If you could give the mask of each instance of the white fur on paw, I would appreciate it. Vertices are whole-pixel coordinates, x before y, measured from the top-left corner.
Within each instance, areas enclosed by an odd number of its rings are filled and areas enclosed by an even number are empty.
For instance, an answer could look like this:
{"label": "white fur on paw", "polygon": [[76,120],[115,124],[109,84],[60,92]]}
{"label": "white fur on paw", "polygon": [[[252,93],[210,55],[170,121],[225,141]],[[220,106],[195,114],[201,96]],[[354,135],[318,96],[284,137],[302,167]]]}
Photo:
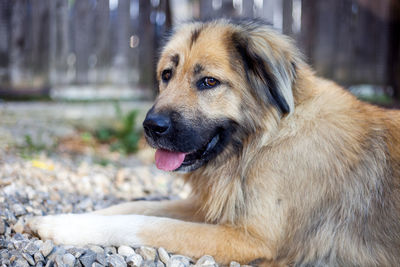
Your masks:
{"label": "white fur on paw", "polygon": [[53,215],[49,216],[35,217],[29,220],[27,224],[31,231],[39,235],[40,238],[45,240],[48,239],[53,240],[57,244],[82,245],[82,240],[79,235],[81,231],[79,223],[79,215],[71,214],[64,214],[62,215]]}
{"label": "white fur on paw", "polygon": [[75,245],[85,245],[89,244],[106,245],[140,245],[141,241],[138,236],[140,229],[154,220],[152,217],[139,215],[125,215],[107,216],[92,214],[63,214],[61,215],[55,215],[39,217],[35,217],[29,220],[27,224],[31,231],[38,234],[41,239],[52,239],[56,244]]}

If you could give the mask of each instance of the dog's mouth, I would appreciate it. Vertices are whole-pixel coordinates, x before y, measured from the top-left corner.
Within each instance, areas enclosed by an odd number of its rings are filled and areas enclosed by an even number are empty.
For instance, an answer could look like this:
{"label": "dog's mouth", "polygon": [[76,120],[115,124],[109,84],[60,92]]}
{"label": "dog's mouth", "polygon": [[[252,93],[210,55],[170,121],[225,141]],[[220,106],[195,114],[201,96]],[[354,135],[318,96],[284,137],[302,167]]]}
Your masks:
{"label": "dog's mouth", "polygon": [[156,152],[155,157],[156,164],[157,168],[167,171],[174,171],[186,169],[193,169],[190,167],[194,166],[193,170],[194,169],[199,167],[203,164],[199,164],[199,162],[205,162],[209,160],[212,156],[217,154],[221,143],[221,133],[217,133],[217,134],[213,136],[209,142],[201,148],[191,152],[184,152],[172,151],[159,148]]}

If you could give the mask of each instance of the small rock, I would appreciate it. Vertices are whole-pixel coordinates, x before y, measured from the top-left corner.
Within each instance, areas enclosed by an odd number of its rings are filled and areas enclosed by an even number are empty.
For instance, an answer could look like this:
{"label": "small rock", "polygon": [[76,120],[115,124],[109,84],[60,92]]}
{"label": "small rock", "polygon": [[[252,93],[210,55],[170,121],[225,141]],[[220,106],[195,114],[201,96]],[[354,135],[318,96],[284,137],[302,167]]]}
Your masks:
{"label": "small rock", "polygon": [[138,254],[133,254],[135,255],[128,256],[126,259],[126,261],[129,267],[140,267],[143,261],[143,260],[142,256]]}
{"label": "small rock", "polygon": [[29,267],[29,263],[24,259],[23,258],[19,258],[17,259],[13,262],[13,266],[16,267]]}
{"label": "small rock", "polygon": [[90,210],[88,209],[92,208],[93,204],[91,199],[89,198],[87,198],[78,203],[77,208],[81,210]]}
{"label": "small rock", "polygon": [[136,254],[134,250],[131,247],[122,245],[118,249],[118,254],[123,255],[121,256],[126,256],[126,257],[131,255]]}
{"label": "small rock", "polygon": [[96,254],[95,252],[91,250],[87,250],[86,253],[79,258],[80,261],[84,267],[91,267],[93,263],[96,259]]}
{"label": "small rock", "polygon": [[26,211],[24,207],[20,204],[16,203],[17,204],[12,205],[12,209],[15,216],[20,216],[26,214]]}
{"label": "small rock", "polygon": [[104,265],[108,264],[107,263],[107,261],[104,253],[96,253],[96,261],[101,264]]}
{"label": "small rock", "polygon": [[202,256],[196,263],[196,266],[210,266],[208,267],[216,266],[216,263],[213,257],[208,255],[206,255]]}
{"label": "small rock", "polygon": [[191,260],[190,258],[180,255],[172,255],[170,258],[170,259],[167,264],[167,267],[186,267],[190,266]]}
{"label": "small rock", "polygon": [[53,267],[54,263],[54,261],[52,260],[48,260],[45,265],[45,267]]}
{"label": "small rock", "polygon": [[106,265],[99,264],[101,263],[94,262],[92,266],[93,267],[103,267]]}
{"label": "small rock", "polygon": [[35,246],[36,245],[38,247],[40,247],[44,242],[42,240],[38,239],[39,240],[36,240],[33,242]]}
{"label": "small rock", "polygon": [[93,251],[97,254],[102,253],[102,254],[104,253],[104,249],[102,247],[95,245],[93,245],[88,248]]}
{"label": "small rock", "polygon": [[62,261],[65,265],[69,267],[73,267],[75,265],[76,259],[72,254],[68,253],[67,253],[62,256]]}
{"label": "small rock", "polygon": [[0,219],[0,235],[3,235],[5,233],[6,229],[6,225],[4,221],[5,220]]}
{"label": "small rock", "polygon": [[82,256],[85,252],[85,250],[81,248],[71,247],[73,248],[68,248],[66,251],[71,254],[76,258],[78,258]]}
{"label": "small rock", "polygon": [[78,260],[76,260],[74,267],[83,267],[80,261]]}
{"label": "small rock", "polygon": [[44,261],[44,257],[41,252],[37,251],[39,252],[34,253],[34,254],[33,256],[36,263],[42,261]]}
{"label": "small rock", "polygon": [[230,267],[240,267],[240,264],[238,262],[234,261],[233,260],[230,264]]}
{"label": "small rock", "polygon": [[37,251],[38,253],[39,247],[40,246],[38,246],[34,243],[33,242],[29,242],[23,249],[23,251],[29,254],[30,255],[34,255]]}
{"label": "small rock", "polygon": [[9,243],[11,243],[9,241],[3,238],[0,238],[0,249],[3,248],[7,248]]}
{"label": "small rock", "polygon": [[25,259],[30,265],[34,265],[35,263],[34,258],[33,260],[32,256],[27,253],[22,253],[22,255]]}
{"label": "small rock", "polygon": [[172,260],[171,258],[169,262],[168,262],[166,266],[169,267],[187,267],[190,265],[184,265],[186,264],[181,261],[176,259]]}
{"label": "small rock", "polygon": [[164,248],[160,247],[159,249],[158,247],[158,254],[160,259],[163,263],[167,264],[170,258],[169,254],[168,253]]}
{"label": "small rock", "polygon": [[12,239],[15,241],[24,241],[25,239],[25,237],[20,233],[18,233],[14,235]]}
{"label": "small rock", "polygon": [[150,261],[146,260],[144,262],[143,260],[141,267],[156,267],[156,263],[154,261]]}
{"label": "small rock", "polygon": [[55,267],[65,267],[62,259],[62,255],[56,255],[54,258]]}
{"label": "small rock", "polygon": [[127,267],[127,265],[122,256],[117,254],[113,254],[108,257],[108,263],[109,267]]}
{"label": "small rock", "polygon": [[52,252],[52,251],[54,247],[54,245],[52,241],[51,240],[47,240],[40,246],[39,250],[45,258],[46,257]]}
{"label": "small rock", "polygon": [[9,258],[9,254],[7,250],[6,249],[2,249],[0,252],[0,259],[7,259]]}
{"label": "small rock", "polygon": [[104,250],[105,253],[109,255],[114,254],[118,253],[117,252],[116,248],[114,247],[105,247]]}
{"label": "small rock", "polygon": [[61,266],[63,264],[60,256],[64,255],[66,252],[64,248],[63,247],[59,247],[55,246],[53,250],[47,257],[48,260],[53,260],[55,261],[58,256],[60,258],[58,262],[59,262]]}
{"label": "small rock", "polygon": [[14,247],[18,250],[22,250],[24,246],[25,247],[28,243],[28,241],[26,240],[18,241],[20,240],[12,240]]}
{"label": "small rock", "polygon": [[159,261],[156,262],[156,267],[165,267],[165,264],[163,262]]}
{"label": "small rock", "polygon": [[37,262],[35,266],[36,267],[43,267],[43,265],[44,267],[43,262],[39,261],[41,262]]}
{"label": "small rock", "polygon": [[155,249],[151,247],[142,246],[137,249],[138,254],[140,254],[143,258],[145,260],[155,261],[156,255],[156,251]]}

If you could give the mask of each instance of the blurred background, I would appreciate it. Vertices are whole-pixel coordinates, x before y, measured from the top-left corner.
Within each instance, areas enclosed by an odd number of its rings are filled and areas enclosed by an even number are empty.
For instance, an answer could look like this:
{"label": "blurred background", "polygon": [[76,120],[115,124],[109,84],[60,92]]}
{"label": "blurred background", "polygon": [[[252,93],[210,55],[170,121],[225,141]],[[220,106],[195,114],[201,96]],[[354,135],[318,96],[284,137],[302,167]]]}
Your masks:
{"label": "blurred background", "polygon": [[400,96],[400,1],[394,0],[199,0],[0,0],[0,97],[6,99],[38,97],[60,100],[152,99],[155,94],[154,68],[163,35],[175,24],[185,20],[227,17],[259,17],[269,22],[276,28],[295,39],[309,62],[321,76],[332,79],[341,84],[363,94],[383,94],[398,101]]}

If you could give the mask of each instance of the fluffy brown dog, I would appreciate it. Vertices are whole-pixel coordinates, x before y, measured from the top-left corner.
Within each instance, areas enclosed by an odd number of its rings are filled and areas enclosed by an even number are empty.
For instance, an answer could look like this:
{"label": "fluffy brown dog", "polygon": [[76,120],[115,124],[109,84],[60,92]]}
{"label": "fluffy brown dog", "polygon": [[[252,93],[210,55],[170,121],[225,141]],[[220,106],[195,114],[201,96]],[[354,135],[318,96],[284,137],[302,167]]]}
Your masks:
{"label": "fluffy brown dog", "polygon": [[156,165],[163,170],[184,172],[184,179],[193,186],[193,193],[188,199],[176,201],[126,203],[90,214],[49,216],[36,218],[29,225],[44,238],[53,238],[57,243],[79,244],[94,243],[102,245],[143,244],[157,247],[162,246],[171,251],[194,257],[210,254],[219,262],[225,264],[232,260],[275,266],[397,266],[400,262],[400,194],[399,190],[400,154],[400,112],[381,109],[362,102],[332,82],[316,77],[312,71],[302,60],[299,52],[288,39],[257,20],[236,22],[220,20],[206,23],[190,23],[179,26],[163,50],[157,69],[161,92],[144,122],[147,140],[156,149]]}

